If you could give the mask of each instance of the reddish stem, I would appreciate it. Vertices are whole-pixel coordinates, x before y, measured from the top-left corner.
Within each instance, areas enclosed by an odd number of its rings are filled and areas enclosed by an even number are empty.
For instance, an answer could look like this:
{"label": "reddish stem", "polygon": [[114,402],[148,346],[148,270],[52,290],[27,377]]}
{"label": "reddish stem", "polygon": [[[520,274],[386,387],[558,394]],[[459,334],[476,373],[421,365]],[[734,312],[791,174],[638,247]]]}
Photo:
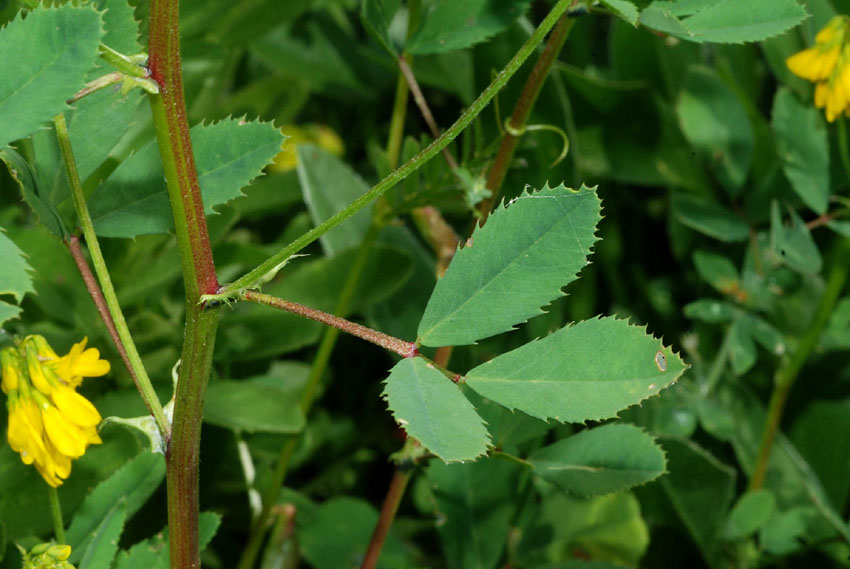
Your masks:
{"label": "reddish stem", "polygon": [[290,301],[254,291],[247,291],[244,296],[245,300],[287,311],[338,329],[394,352],[405,358],[415,357],[419,352],[415,344],[402,340],[334,315]]}
{"label": "reddish stem", "polygon": [[396,469],[385,497],[378,522],[375,528],[360,569],[374,569],[377,565],[382,548],[394,519],[407,485],[412,474],[409,469],[402,470]]}
{"label": "reddish stem", "polygon": [[88,291],[121,357],[127,370],[135,383],[138,385],[138,379],[133,369],[126,351],[118,333],[104,297],[97,280],[91,270],[85,257],[77,236],[72,235],[67,243],[70,252],[79,270]]}

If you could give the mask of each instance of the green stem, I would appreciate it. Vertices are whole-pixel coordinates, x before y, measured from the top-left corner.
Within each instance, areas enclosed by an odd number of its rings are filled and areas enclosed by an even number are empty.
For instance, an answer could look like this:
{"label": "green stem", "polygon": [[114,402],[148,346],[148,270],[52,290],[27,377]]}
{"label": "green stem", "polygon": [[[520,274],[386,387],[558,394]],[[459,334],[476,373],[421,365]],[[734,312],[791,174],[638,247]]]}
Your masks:
{"label": "green stem", "polygon": [[127,56],[101,43],[99,47],[99,54],[101,58],[123,73],[130,76],[140,78],[150,78],[150,72],[139,63],[144,63],[146,58],[143,54],[136,56]]}
{"label": "green stem", "polygon": [[446,130],[441,136],[406,163],[391,173],[368,191],[341,211],[286,246],[250,272],[224,287],[221,292],[225,294],[237,293],[242,290],[253,287],[276,270],[280,264],[330,230],[344,221],[430,160],[460,134],[486,106],[522,65],[574,0],[559,0],[535,31],[504,68],[453,125]]}
{"label": "green stem", "polygon": [[490,197],[479,203],[478,210],[485,222],[493,206],[498,200],[504,180],[515,153],[519,138],[525,130],[528,119],[541,90],[546,78],[559,55],[576,19],[565,14],[561,17],[549,38],[526,82],[512,114],[507,123],[497,154],[486,181],[486,187],[491,193]]}
{"label": "green stem", "polygon": [[389,165],[391,169],[395,169],[398,165],[399,158],[403,139],[407,103],[409,94],[409,87],[403,75],[399,74],[397,78],[396,90],[392,115],[390,124],[387,148],[387,156]]}
{"label": "green stem", "polygon": [[383,503],[379,519],[374,530],[360,569],[374,569],[377,565],[380,553],[396,514],[411,476],[412,470],[408,468],[404,469],[396,468]]}
{"label": "green stem", "polygon": [[[127,358],[135,384],[151,414],[152,414],[163,437],[166,441],[170,438],[171,428],[149,378],[124,317],[93,227],[93,223],[88,210],[80,181],[65,119],[63,114],[54,116],[54,124],[60,148],[65,165],[74,204],[80,225],[87,244],[95,271],[118,338],[117,345],[122,346]],[[110,318],[104,318],[108,328]]]}
{"label": "green stem", "polygon": [[54,535],[55,539],[58,544],[66,544],[61,506],[59,499],[57,488],[48,485],[48,493],[52,518],[54,526]]}
{"label": "green stem", "polygon": [[850,149],[848,149],[847,122],[846,118],[842,115],[837,129],[838,133],[839,152],[844,172],[849,184],[850,182]]}
{"label": "green stem", "polygon": [[151,77],[159,87],[159,94],[149,94],[158,145],[172,211],[186,294],[186,322],[173,418],[172,438],[166,452],[168,515],[171,567],[175,569],[195,569],[200,567],[198,536],[199,499],[198,492],[200,436],[205,392],[210,373],[219,312],[218,308],[205,308],[201,303],[201,295],[216,293],[219,287],[213,261],[191,141],[183,90],[179,35],[179,0],[150,0],[149,65]]}
{"label": "green stem", "polygon": [[719,380],[725,367],[733,342],[732,325],[730,325],[725,334],[720,347],[714,359],[705,383],[705,392],[709,393],[713,392]]}
{"label": "green stem", "polygon": [[808,329],[791,357],[785,360],[776,373],[774,380],[774,387],[768,407],[762,438],[749,485],[750,490],[760,489],[763,485],[774,439],[779,428],[787,397],[803,366],[815,347],[829,319],[846,283],[850,266],[850,239],[840,238],[831,262],[831,268],[826,287],[811,323]]}
{"label": "green stem", "polygon": [[[273,508],[277,502],[297,441],[297,435],[291,435],[285,441],[281,448],[268,490],[262,501],[262,510],[252,525],[251,534],[238,566],[239,569],[250,569],[258,556]],[[341,328],[337,327],[328,327],[324,333],[318,348],[305,386],[301,396],[300,407],[303,413],[307,415],[313,403],[321,379],[327,367]],[[371,249],[375,242],[380,231],[380,227],[374,220],[359,248],[353,265],[347,276],[335,308],[335,315],[344,314],[348,311],[357,289]],[[415,350],[415,345],[392,338],[397,342],[410,345],[401,348],[408,354],[399,354],[406,357]],[[254,293],[248,292],[245,298],[249,298]]]}

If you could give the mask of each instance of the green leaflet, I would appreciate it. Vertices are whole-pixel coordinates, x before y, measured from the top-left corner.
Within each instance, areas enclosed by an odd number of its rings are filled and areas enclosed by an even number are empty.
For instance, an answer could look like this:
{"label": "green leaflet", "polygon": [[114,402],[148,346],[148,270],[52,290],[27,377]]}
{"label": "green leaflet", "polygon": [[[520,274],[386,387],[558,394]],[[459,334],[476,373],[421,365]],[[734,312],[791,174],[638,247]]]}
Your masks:
{"label": "green leaflet", "polygon": [[594,233],[600,217],[600,201],[594,190],[583,186],[577,192],[561,185],[551,189],[548,185],[536,193],[525,192],[509,204],[494,211],[483,228],[476,229],[466,246],[458,251],[444,277],[438,281],[419,326],[418,333],[421,343],[428,346],[463,345],[509,330],[515,325],[542,313],[540,307],[563,295],[561,288],[576,278],[578,272],[586,265],[591,246],[596,240]]}
{"label": "green leaflet", "polygon": [[727,511],[734,497],[736,471],[721,463],[710,454],[689,440],[669,438],[660,440],[667,455],[669,474],[660,480],[660,485],[690,534],[700,549],[709,566],[716,567],[721,554],[722,542],[715,538],[721,530]]}
{"label": "green leaflet", "polygon": [[786,225],[783,221],[779,204],[775,199],[771,204],[771,248],[778,258],[789,268],[804,274],[815,274],[820,272],[823,262],[820,252],[809,229],[799,215],[793,210],[789,210],[790,223]]}
{"label": "green leaflet", "polygon": [[418,28],[406,44],[406,51],[412,54],[422,55],[446,52],[466,48],[481,42],[492,36],[505,30],[511,23],[524,14],[528,7],[530,0],[465,0],[461,2],[454,0],[432,0],[424,3],[422,19]]}
{"label": "green leaflet", "polygon": [[30,11],[25,19],[19,14],[0,33],[0,117],[5,117],[0,123],[0,148],[37,130],[53,116],[68,108],[65,101],[84,86],[87,72],[92,68],[98,53],[98,46],[104,33],[101,16],[92,6],[78,7],[68,4],[55,8],[39,7]]}
{"label": "green leaflet", "polygon": [[748,537],[765,525],[776,512],[777,508],[775,495],[770,490],[762,489],[754,491],[749,491],[740,497],[730,512],[724,526],[723,535],[726,540],[740,540]]}
{"label": "green leaflet", "polygon": [[446,464],[432,460],[425,471],[432,493],[439,519],[443,521],[437,526],[448,569],[489,568],[496,567],[505,545],[505,540],[493,537],[509,535],[515,501],[518,497],[518,484],[523,468],[518,463],[496,458],[489,458],[466,464]]}
{"label": "green leaflet", "polygon": [[87,549],[91,538],[110,515],[116,503],[123,502],[126,516],[132,516],[148,499],[161,483],[165,475],[165,464],[162,456],[143,452],[123,466],[111,476],[96,486],[88,495],[74,517],[66,533],[66,542],[72,546],[71,562],[76,561]]}
{"label": "green leaflet", "polygon": [[830,189],[829,154],[828,137],[822,113],[810,105],[804,105],[786,88],[781,88],[777,93],[774,100],[771,125],[776,136],[779,155],[782,161],[783,170],[793,189],[806,205],[819,214],[826,213]]}
{"label": "green leaflet", "polygon": [[[4,231],[0,226],[0,269],[0,295],[11,295],[18,304],[27,292],[34,292],[31,274],[32,269],[27,262],[23,253],[12,240],[7,237]],[[15,317],[20,313],[21,309],[5,301],[0,300],[0,324],[11,318]]]}
{"label": "green leaflet", "polygon": [[601,3],[607,7],[616,15],[633,26],[636,27],[638,23],[639,13],[637,8],[631,0],[601,0]]}
{"label": "green leaflet", "polygon": [[417,357],[405,359],[395,365],[386,381],[383,395],[396,421],[404,427],[405,431],[446,462],[471,460],[485,453],[490,442],[490,438],[481,418],[456,384],[423,359]]}
{"label": "green leaflet", "polygon": [[807,17],[806,11],[794,0],[709,0],[701,2],[672,2],[668,0],[657,0],[643,10],[640,16],[640,24],[649,28],[695,42],[740,43],[760,41],[780,34],[794,27]]}
{"label": "green leaflet", "polygon": [[[132,546],[129,550],[119,552],[114,567],[116,569],[170,569],[170,562],[168,540],[168,528],[166,527],[163,531]],[[202,512],[198,518],[199,548],[202,551],[214,536],[221,522],[221,515],[211,512]]]}
{"label": "green leaflet", "polygon": [[674,195],[671,203],[674,216],[683,224],[695,230],[719,240],[726,242],[745,241],[749,235],[749,227],[746,222],[732,211],[714,201],[705,198],[681,193]]}
{"label": "green leaflet", "polygon": [[528,459],[538,475],[568,492],[582,496],[599,495],[622,491],[653,480],[667,471],[664,453],[651,436],[639,428],[626,424],[609,424],[583,431],[533,452]]}
{"label": "green leaflet", "polygon": [[610,418],[623,409],[659,392],[674,383],[687,367],[677,354],[640,328],[611,316],[585,321],[559,330],[542,339],[534,341],[497,357],[471,370],[466,377],[466,384],[481,395],[512,409],[518,409],[534,417],[569,422],[578,422]]}
{"label": "green leaflet", "polygon": [[204,421],[236,431],[257,432],[295,433],[303,429],[305,421],[304,415],[298,404],[298,398],[287,393],[281,388],[275,387],[264,382],[256,382],[247,380],[239,381],[220,381],[212,382],[207,391],[204,412]]}
{"label": "green leaflet", "polygon": [[363,25],[367,31],[390,55],[395,56],[399,53],[390,35],[390,26],[395,13],[399,10],[400,0],[365,0],[361,5],[360,18]]}
{"label": "green leaflet", "polygon": [[18,152],[11,148],[0,149],[0,159],[6,166],[13,180],[19,187],[23,198],[29,205],[35,213],[38,221],[57,237],[64,240],[68,234],[68,232],[51,196],[46,192],[41,184],[37,181],[36,174],[31,165]]}
{"label": "green leaflet", "polygon": [[[206,214],[213,214],[215,207],[242,195],[241,189],[257,176],[278,152],[285,137],[271,124],[230,118],[217,123],[196,125],[190,131]],[[174,226],[156,141],[151,141],[138,152],[124,161],[103,184],[96,189],[88,202],[97,234],[107,237],[134,237],[138,235],[167,232]]]}
{"label": "green leaflet", "polygon": [[78,565],[78,569],[97,569],[110,566],[118,550],[118,542],[123,531],[127,515],[126,501],[121,499],[110,508],[106,515],[93,533]]}
{"label": "green leaflet", "polygon": [[[315,225],[318,225],[340,211],[369,190],[369,186],[343,161],[318,147],[306,144],[296,146],[298,159],[297,171],[303,197]],[[333,256],[343,250],[359,246],[365,235],[371,222],[371,207],[366,207],[359,211],[344,223],[332,229],[318,239],[328,256]]]}
{"label": "green leaflet", "polygon": [[683,133],[688,141],[714,170],[727,192],[734,197],[739,194],[746,179],[752,162],[754,146],[754,134],[746,110],[739,99],[714,70],[693,65],[688,69],[675,109]]}
{"label": "green leaflet", "polygon": [[[379,514],[370,504],[362,500],[344,496],[332,498],[308,513],[300,507],[298,511],[300,518],[298,536],[304,559],[315,569],[334,569],[358,567],[361,563],[375,526],[378,522]],[[395,533],[395,528],[390,528],[378,565],[378,569],[410,569],[409,554],[404,543]]]}

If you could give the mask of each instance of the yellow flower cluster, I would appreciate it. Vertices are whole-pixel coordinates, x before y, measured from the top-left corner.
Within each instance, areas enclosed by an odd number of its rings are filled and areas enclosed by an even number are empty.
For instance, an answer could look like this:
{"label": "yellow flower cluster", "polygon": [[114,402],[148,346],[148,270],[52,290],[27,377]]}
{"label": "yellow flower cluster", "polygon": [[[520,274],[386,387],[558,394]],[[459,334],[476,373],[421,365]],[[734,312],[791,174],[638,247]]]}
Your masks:
{"label": "yellow flower cluster", "polygon": [[18,545],[18,548],[21,552],[23,559],[23,569],[74,569],[73,565],[67,561],[71,553],[71,546],[52,543],[44,543],[35,546],[28,552]]}
{"label": "yellow flower cluster", "polygon": [[24,464],[33,464],[48,484],[54,487],[61,485],[71,472],[71,460],[83,455],[88,445],[101,443],[96,428],[102,418],[94,406],[75,390],[85,377],[103,376],[110,371],[110,362],[100,359],[99,351],[94,348],[86,349],[87,338],[75,344],[66,355],[59,357],[41,335],[30,335],[17,345],[0,350],[1,389],[7,396],[8,422],[8,440],[12,449],[19,453]]}
{"label": "yellow flower cluster", "polygon": [[840,15],[835,17],[816,35],[814,46],[797,53],[786,60],[787,67],[796,75],[816,84],[814,100],[817,108],[824,108],[827,120],[832,123],[842,112],[850,117],[850,32],[850,18]]}
{"label": "yellow flower cluster", "polygon": [[335,156],[340,157],[344,152],[344,144],[340,136],[332,129],[326,126],[318,124],[308,124],[304,125],[288,125],[281,128],[282,132],[288,137],[282,145],[281,151],[275,158],[273,163],[268,167],[271,172],[284,172],[295,170],[297,166],[297,157],[295,149],[297,145],[307,143],[315,145]]}

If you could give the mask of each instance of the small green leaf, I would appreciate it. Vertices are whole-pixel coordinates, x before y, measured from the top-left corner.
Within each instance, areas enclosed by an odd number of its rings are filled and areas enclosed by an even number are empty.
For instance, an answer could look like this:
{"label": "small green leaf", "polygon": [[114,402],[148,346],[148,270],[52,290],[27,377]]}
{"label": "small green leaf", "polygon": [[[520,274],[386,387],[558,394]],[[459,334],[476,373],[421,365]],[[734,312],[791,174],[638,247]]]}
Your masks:
{"label": "small green leaf", "polygon": [[[340,211],[369,190],[369,186],[343,161],[318,147],[307,144],[299,144],[296,148],[298,158],[297,169],[303,196],[314,223],[318,225]],[[319,240],[328,256],[332,256],[344,250],[358,246],[363,239],[371,223],[371,207],[365,207],[343,223],[321,236]]]}
{"label": "small green leaf", "polygon": [[733,305],[727,302],[710,299],[700,299],[688,304],[684,308],[684,315],[690,318],[712,323],[727,322],[736,316],[738,309]]}
{"label": "small green leaf", "polygon": [[709,566],[716,566],[720,555],[722,543],[717,536],[726,517],[726,513],[735,495],[735,483],[736,471],[718,461],[710,454],[689,440],[668,438],[661,440],[662,447],[666,453],[669,474],[660,479],[660,484],[680,518],[700,549]]}
{"label": "small green leaf", "polygon": [[702,278],[718,291],[724,294],[732,294],[738,290],[740,285],[738,271],[732,262],[727,257],[704,251],[696,251],[693,255],[694,263],[698,272]]}
{"label": "small green leaf", "polygon": [[729,351],[729,356],[733,371],[737,376],[741,376],[751,369],[755,363],[757,358],[756,346],[753,338],[745,324],[742,324],[742,318],[734,320],[728,333],[731,335]]}
{"label": "small green leaf", "polygon": [[391,38],[389,28],[395,14],[398,10],[400,5],[400,0],[364,0],[361,5],[360,18],[363,25],[367,31],[390,55],[395,56],[398,54],[398,50]]}
{"label": "small green leaf", "polygon": [[774,200],[771,205],[771,248],[777,256],[787,267],[804,274],[815,274],[820,272],[822,265],[822,259],[818,248],[805,223],[794,210],[789,210],[789,225],[783,224],[779,203]]}
{"label": "small green leaf", "polygon": [[729,194],[735,196],[739,194],[746,179],[752,162],[754,143],[754,135],[747,112],[735,94],[713,69],[694,66],[688,69],[676,105],[676,111],[682,131],[688,141],[716,171],[718,177]]}
{"label": "small green leaf", "polygon": [[[129,550],[120,552],[117,557],[114,569],[170,569],[170,562],[168,532],[168,527],[157,534],[134,545]],[[211,512],[201,512],[198,520],[199,548],[201,552],[213,538],[221,522],[221,515]]]}
{"label": "small green leaf", "polygon": [[395,365],[386,381],[383,395],[393,416],[409,435],[415,438],[432,452],[446,462],[472,460],[485,453],[490,442],[490,438],[481,418],[457,386],[441,372],[420,357],[404,359]]}
{"label": "small green leaf", "polygon": [[700,197],[678,193],[672,198],[672,210],[676,218],[685,225],[693,229],[716,239],[726,242],[745,241],[749,235],[749,227],[746,222],[730,210],[713,201]]}
{"label": "small green leaf", "polygon": [[111,566],[113,560],[118,550],[118,541],[123,531],[127,515],[126,501],[122,499],[111,507],[106,515],[93,533],[78,565],[78,569],[97,569]]}
{"label": "small green leaf", "polygon": [[739,499],[730,512],[725,524],[724,537],[730,540],[737,540],[749,537],[765,524],[774,514],[776,510],[776,500],[774,495],[770,490],[763,489],[747,492]]}
{"label": "small green leaf", "polygon": [[[27,292],[35,292],[32,277],[30,273],[33,269],[29,266],[23,253],[12,240],[7,237],[4,230],[0,227],[0,269],[0,295],[11,295],[18,304]],[[8,319],[17,316],[21,309],[4,301],[0,301],[0,325]]]}
{"label": "small green leaf", "polygon": [[676,381],[686,367],[677,354],[640,328],[611,317],[593,319],[563,328],[540,340],[534,341],[497,357],[471,370],[466,377],[466,384],[481,395],[512,409],[518,409],[534,417],[569,422],[579,422],[609,418],[621,410],[656,394]]}
{"label": "small green leaf", "polygon": [[638,22],[639,14],[637,7],[629,0],[601,0],[601,3],[607,7],[616,15],[633,26],[637,26]]}
{"label": "small green leaf", "polygon": [[[338,497],[329,500],[317,508],[307,521],[299,524],[298,535],[304,559],[315,569],[338,569],[359,567],[368,546],[370,538],[379,518],[378,512],[367,502],[349,497]],[[403,544],[391,528],[387,537],[378,565],[378,569],[406,569],[411,566]]]}
{"label": "small green leaf", "polygon": [[298,399],[280,388],[274,387],[265,382],[245,381],[229,381],[222,380],[211,383],[207,391],[204,413],[204,420],[209,423],[234,430],[254,432],[296,433],[303,429],[305,421],[304,415],[300,408]]}
{"label": "small green leaf", "polygon": [[694,2],[690,1],[672,2],[668,0],[656,0],[641,13],[640,23],[647,27],[694,42],[743,43],[760,41],[780,34],[794,27],[806,18],[806,11],[794,0],[715,0]]}
{"label": "small green leaf", "polygon": [[561,288],[576,278],[578,272],[586,265],[591,246],[596,240],[594,233],[600,217],[600,202],[594,190],[583,187],[577,192],[561,185],[551,189],[548,185],[536,192],[526,192],[492,214],[483,228],[477,228],[465,246],[457,252],[445,275],[438,281],[419,326],[418,333],[421,342],[428,346],[463,345],[509,330],[515,325],[543,312],[540,307],[563,295]]}
{"label": "small green leaf", "polygon": [[801,540],[805,538],[810,524],[817,516],[817,512],[812,506],[796,506],[775,516],[759,530],[759,541],[766,551],[777,556],[787,555],[799,550],[802,546]]}
{"label": "small green leaf", "polygon": [[807,206],[817,213],[822,214],[826,213],[830,189],[830,160],[827,131],[823,118],[823,113],[811,106],[802,104],[788,88],[781,88],[775,96],[772,113],[772,126],[777,138],[777,150],[782,162],[783,169],[794,190]]}
{"label": "small green leaf", "polygon": [[530,4],[529,0],[465,0],[461,2],[454,0],[431,0],[424,5],[422,18],[418,28],[407,43],[406,49],[409,53],[420,55],[446,52],[466,48],[486,40],[490,37],[503,31],[513,22],[524,14]]}
{"label": "small green leaf", "polygon": [[21,11],[0,33],[0,116],[8,118],[0,122],[0,147],[31,134],[54,116],[69,107],[64,102],[84,86],[87,73],[93,66],[98,54],[98,47],[104,32],[100,14],[91,6],[78,7],[66,4],[55,8],[38,7],[30,11],[25,19]]}
{"label": "small green leaf", "polygon": [[[190,131],[206,214],[214,214],[214,207],[242,195],[241,189],[254,179],[279,151],[285,137],[271,123],[250,122],[239,119],[227,119],[217,123],[196,125]],[[109,237],[133,237],[144,234],[165,233],[174,227],[156,141],[151,141],[135,154],[124,161],[101,186],[96,189],[89,201],[92,218],[98,235]]]}
{"label": "small green leaf", "polygon": [[622,491],[653,480],[666,472],[664,453],[651,436],[638,428],[627,424],[609,424],[580,432],[553,444],[539,449],[527,458],[541,477],[568,492],[582,496],[599,495]]}
{"label": "small green leaf", "polygon": [[519,464],[498,458],[491,458],[465,464],[445,464],[432,460],[424,472],[430,485],[439,521],[437,529],[445,555],[447,569],[488,568],[495,567],[505,546],[505,539],[494,539],[494,536],[508,536],[522,468]]}
{"label": "small green leaf", "polygon": [[17,152],[10,148],[0,149],[0,159],[6,166],[14,182],[19,186],[22,196],[36,214],[38,221],[57,237],[64,239],[68,234],[61,217],[56,208],[54,201],[38,182],[32,166]]}
{"label": "small green leaf", "polygon": [[116,503],[123,502],[127,517],[133,515],[148,499],[161,483],[165,475],[165,464],[162,456],[146,452],[142,452],[123,466],[111,476],[96,486],[88,495],[74,517],[66,533],[66,541],[72,548],[72,561],[78,559],[83,552],[97,527],[103,523]]}

